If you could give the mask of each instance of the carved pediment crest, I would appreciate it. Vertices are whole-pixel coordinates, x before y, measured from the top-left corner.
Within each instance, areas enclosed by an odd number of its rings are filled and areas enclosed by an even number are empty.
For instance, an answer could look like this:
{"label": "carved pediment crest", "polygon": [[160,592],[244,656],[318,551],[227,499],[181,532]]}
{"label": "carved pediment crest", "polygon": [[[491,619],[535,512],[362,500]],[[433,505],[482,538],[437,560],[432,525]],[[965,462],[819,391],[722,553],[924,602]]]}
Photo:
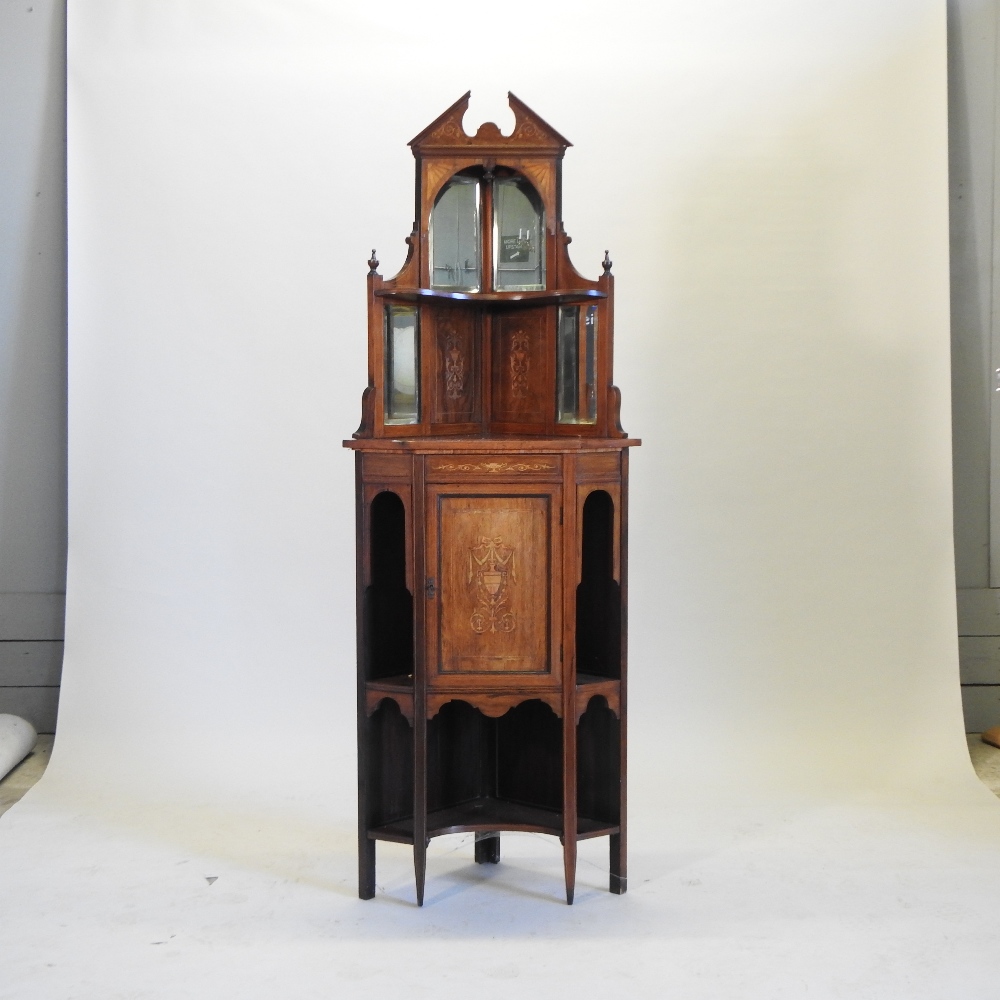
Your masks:
{"label": "carved pediment crest", "polygon": [[470,90],[451,106],[414,138],[409,143],[415,154],[477,150],[494,150],[500,153],[511,151],[560,154],[572,144],[512,93],[508,92],[509,105],[515,116],[515,128],[510,136],[504,136],[494,122],[484,122],[473,137],[467,134],[462,124],[471,96]]}

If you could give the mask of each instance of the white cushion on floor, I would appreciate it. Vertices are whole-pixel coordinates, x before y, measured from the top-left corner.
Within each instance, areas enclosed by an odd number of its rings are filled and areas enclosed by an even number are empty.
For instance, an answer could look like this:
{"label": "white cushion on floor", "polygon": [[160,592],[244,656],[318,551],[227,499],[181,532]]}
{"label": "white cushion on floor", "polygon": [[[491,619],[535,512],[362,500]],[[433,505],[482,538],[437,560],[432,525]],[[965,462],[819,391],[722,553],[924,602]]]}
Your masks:
{"label": "white cushion on floor", "polygon": [[20,717],[8,714],[0,714],[0,780],[4,777],[32,751],[37,739],[37,734],[31,723]]}

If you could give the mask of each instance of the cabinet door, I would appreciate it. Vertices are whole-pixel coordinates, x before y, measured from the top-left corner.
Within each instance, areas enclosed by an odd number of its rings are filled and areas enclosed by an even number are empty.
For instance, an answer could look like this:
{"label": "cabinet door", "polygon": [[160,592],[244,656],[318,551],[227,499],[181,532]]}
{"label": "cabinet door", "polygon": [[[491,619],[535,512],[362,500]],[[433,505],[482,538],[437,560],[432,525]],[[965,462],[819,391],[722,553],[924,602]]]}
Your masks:
{"label": "cabinet door", "polygon": [[427,510],[427,659],[429,684],[439,688],[488,690],[558,686],[560,678],[561,600],[561,489],[555,486],[494,486],[490,489],[465,486],[429,486]]}

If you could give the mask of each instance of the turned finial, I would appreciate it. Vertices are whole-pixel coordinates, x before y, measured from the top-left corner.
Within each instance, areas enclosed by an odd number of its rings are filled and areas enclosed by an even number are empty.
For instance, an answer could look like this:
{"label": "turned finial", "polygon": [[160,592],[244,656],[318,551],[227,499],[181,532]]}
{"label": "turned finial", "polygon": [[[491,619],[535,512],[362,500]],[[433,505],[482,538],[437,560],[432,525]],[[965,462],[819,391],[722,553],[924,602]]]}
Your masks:
{"label": "turned finial", "polygon": [[606,249],[602,266],[605,274],[610,274],[612,266],[612,262],[609,257],[609,253]]}
{"label": "turned finial", "polygon": [[373,247],[371,254],[371,258],[367,261],[369,268],[369,275],[376,275],[379,262],[376,257],[376,252]]}

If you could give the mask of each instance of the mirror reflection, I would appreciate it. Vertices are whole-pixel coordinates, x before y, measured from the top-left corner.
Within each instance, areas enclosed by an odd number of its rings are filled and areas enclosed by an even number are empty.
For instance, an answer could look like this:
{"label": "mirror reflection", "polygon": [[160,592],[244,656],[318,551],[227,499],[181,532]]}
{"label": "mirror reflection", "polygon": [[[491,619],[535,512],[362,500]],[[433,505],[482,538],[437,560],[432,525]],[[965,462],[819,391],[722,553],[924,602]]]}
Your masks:
{"label": "mirror reflection", "polygon": [[474,177],[457,175],[450,180],[438,197],[431,214],[430,233],[432,262],[430,280],[432,288],[468,291],[478,291],[481,284],[480,256],[479,183]]}
{"label": "mirror reflection", "polygon": [[532,186],[519,177],[497,178],[494,184],[494,278],[496,290],[542,290],[545,286],[544,263],[544,219],[540,201]]}
{"label": "mirror reflection", "polygon": [[419,361],[418,316],[416,307],[392,305],[386,308],[384,353],[385,361],[385,376],[384,423],[398,425],[419,423]]}
{"label": "mirror reflection", "polygon": [[557,342],[557,421],[563,424],[591,424],[596,422],[596,358],[597,306],[591,305],[582,310],[579,306],[561,307],[559,311]]}

